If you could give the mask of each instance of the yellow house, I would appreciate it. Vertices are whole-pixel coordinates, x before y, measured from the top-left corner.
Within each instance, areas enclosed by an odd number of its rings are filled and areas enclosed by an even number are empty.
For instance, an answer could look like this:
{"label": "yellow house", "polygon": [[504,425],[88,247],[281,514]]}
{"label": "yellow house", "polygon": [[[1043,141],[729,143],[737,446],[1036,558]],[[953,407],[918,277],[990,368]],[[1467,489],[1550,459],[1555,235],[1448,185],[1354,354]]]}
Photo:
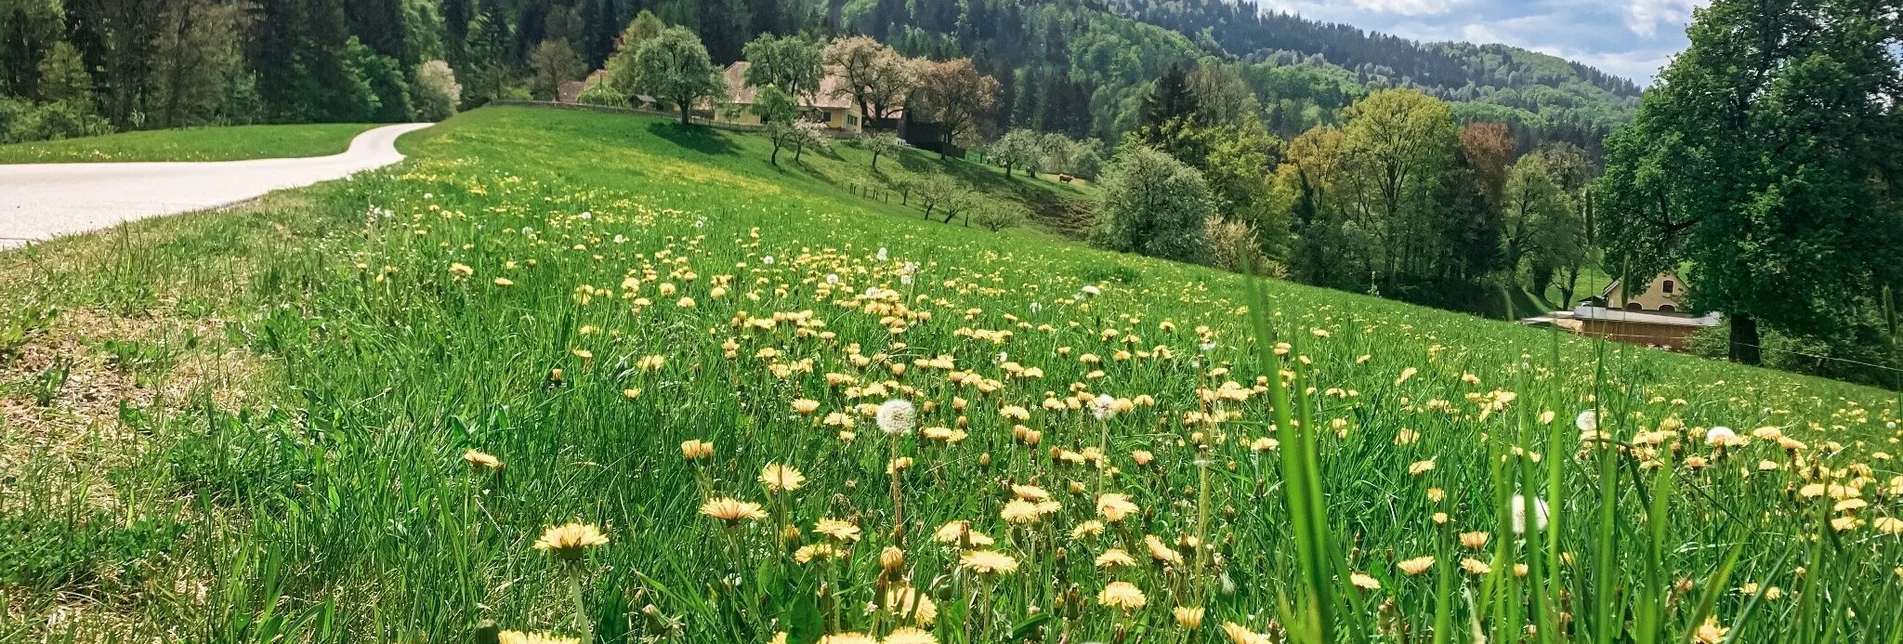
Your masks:
{"label": "yellow house", "polygon": [[[839,91],[844,82],[838,66],[828,66],[817,97],[798,97],[811,119],[826,125],[828,130],[846,134],[857,134],[863,130],[861,105],[850,96]],[[727,67],[723,74],[728,90],[727,105],[740,109],[722,109],[710,106],[716,122],[744,126],[759,126],[763,124],[759,116],[750,109],[758,89],[745,84],[745,74],[751,63],[741,60]]]}
{"label": "yellow house", "polygon": [[1622,280],[1615,280],[1604,289],[1600,295],[1610,308],[1632,311],[1651,311],[1665,313],[1686,313],[1686,307],[1682,304],[1688,295],[1685,283],[1674,272],[1668,271],[1655,276],[1642,292],[1628,295],[1622,291]]}
{"label": "yellow house", "polygon": [[1683,304],[1688,294],[1684,281],[1670,271],[1655,276],[1643,291],[1629,296],[1621,292],[1620,281],[1615,280],[1596,298],[1580,302],[1573,310],[1555,312],[1521,320],[1522,325],[1552,326],[1582,335],[1676,351],[1684,350],[1698,330],[1715,326],[1721,322],[1721,316],[1715,312],[1695,317],[1688,312]]}

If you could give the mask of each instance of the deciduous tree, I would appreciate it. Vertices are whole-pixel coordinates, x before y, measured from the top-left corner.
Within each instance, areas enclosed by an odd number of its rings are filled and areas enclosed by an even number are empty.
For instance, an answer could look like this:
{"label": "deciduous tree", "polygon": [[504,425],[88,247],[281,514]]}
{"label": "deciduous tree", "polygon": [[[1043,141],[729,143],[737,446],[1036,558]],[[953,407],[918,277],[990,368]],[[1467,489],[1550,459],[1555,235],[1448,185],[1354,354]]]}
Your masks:
{"label": "deciduous tree", "polygon": [[679,26],[666,28],[660,35],[641,43],[633,61],[635,89],[652,95],[676,107],[679,111],[682,126],[690,124],[691,110],[697,101],[719,95],[725,91],[724,84],[700,40],[691,30]]}
{"label": "deciduous tree", "polygon": [[963,58],[924,64],[919,75],[921,89],[926,93],[932,111],[931,118],[941,125],[945,143],[975,148],[979,119],[996,105],[999,84],[995,78],[979,74],[970,59]]}
{"label": "deciduous tree", "polygon": [[1095,239],[1099,245],[1115,250],[1197,264],[1208,264],[1212,254],[1205,232],[1205,218],[1213,213],[1212,196],[1200,173],[1165,153],[1150,147],[1138,145],[1121,151],[1118,160],[1105,175],[1101,183],[1103,190]]}

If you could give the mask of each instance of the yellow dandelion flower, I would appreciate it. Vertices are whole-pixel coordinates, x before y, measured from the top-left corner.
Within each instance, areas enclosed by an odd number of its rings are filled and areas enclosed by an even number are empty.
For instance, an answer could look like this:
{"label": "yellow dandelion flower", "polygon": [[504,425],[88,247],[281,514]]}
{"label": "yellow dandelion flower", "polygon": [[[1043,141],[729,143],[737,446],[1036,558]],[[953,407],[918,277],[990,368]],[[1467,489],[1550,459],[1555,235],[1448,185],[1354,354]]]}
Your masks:
{"label": "yellow dandelion flower", "polygon": [[1169,565],[1180,565],[1184,562],[1182,555],[1155,535],[1146,535],[1144,539],[1145,545],[1153,559]]}
{"label": "yellow dandelion flower", "polygon": [[1485,562],[1472,558],[1464,558],[1461,562],[1461,566],[1468,574],[1479,576],[1491,573],[1491,566]]}
{"label": "yellow dandelion flower", "polygon": [[561,560],[571,562],[578,561],[588,548],[604,545],[609,542],[609,538],[600,532],[596,525],[573,522],[563,525],[549,527],[533,545],[534,549],[548,551]]}
{"label": "yellow dandelion flower", "polygon": [[961,557],[960,566],[968,570],[984,575],[1005,575],[1014,572],[1018,566],[1017,560],[1007,554],[988,550],[966,551]]}
{"label": "yellow dandelion flower", "polygon": [[504,469],[503,463],[495,456],[473,449],[469,449],[462,455],[462,459],[474,469],[481,471],[492,471]]}
{"label": "yellow dandelion flower", "polygon": [[493,284],[498,287],[506,288],[514,285],[513,281],[503,277],[497,277],[493,279]]}
{"label": "yellow dandelion flower", "polygon": [[561,637],[550,634],[506,630],[498,633],[497,640],[500,644],[579,644],[579,639]]}
{"label": "yellow dandelion flower", "polygon": [[1465,547],[1472,549],[1479,549],[1484,548],[1490,539],[1490,534],[1486,532],[1477,531],[1473,532],[1466,532],[1460,533],[1459,538],[1461,544]]}
{"label": "yellow dandelion flower", "polygon": [[778,464],[769,464],[763,470],[758,480],[770,493],[797,491],[804,483],[806,479],[798,470],[792,467]]}
{"label": "yellow dandelion flower", "polygon": [[1036,502],[1050,500],[1051,496],[1047,491],[1040,487],[1028,485],[1013,485],[1012,488],[1014,494],[1020,499]]}
{"label": "yellow dandelion flower", "polygon": [[1903,519],[1899,519],[1894,517],[1881,517],[1876,519],[1872,523],[1872,527],[1878,531],[1888,534],[1903,534]]}
{"label": "yellow dandelion flower", "polygon": [[818,640],[818,644],[878,644],[878,640],[871,635],[855,632],[844,632],[823,636]]}
{"label": "yellow dandelion flower", "polygon": [[1369,575],[1362,573],[1354,573],[1350,575],[1350,580],[1353,585],[1364,590],[1378,590],[1382,587],[1378,580]]}
{"label": "yellow dandelion flower", "polygon": [[816,524],[813,530],[814,533],[824,535],[839,541],[849,543],[856,541],[861,537],[861,529],[851,522],[828,518],[822,518]]}
{"label": "yellow dandelion flower", "polygon": [[1121,521],[1130,514],[1138,511],[1138,506],[1130,500],[1127,495],[1119,493],[1107,493],[1099,496],[1096,505],[1097,511],[1105,520],[1113,523]]}
{"label": "yellow dandelion flower", "polygon": [[1731,629],[1719,625],[1716,616],[1707,616],[1706,620],[1694,631],[1693,640],[1701,644],[1718,644],[1726,639]]}
{"label": "yellow dandelion flower", "polygon": [[1397,563],[1397,568],[1405,574],[1412,576],[1421,574],[1431,568],[1435,562],[1434,556],[1423,556],[1405,560]]}
{"label": "yellow dandelion flower", "polygon": [[1105,551],[1095,559],[1095,565],[1100,568],[1107,569],[1121,567],[1132,566],[1136,564],[1136,560],[1121,548],[1112,548]]}
{"label": "yellow dandelion flower", "polygon": [[903,627],[893,631],[884,639],[882,644],[937,644],[938,640],[932,633],[913,627]]}
{"label": "yellow dandelion flower", "polygon": [[1020,499],[1013,499],[1005,504],[1001,511],[1001,518],[1010,523],[1019,525],[1035,523],[1042,515],[1036,503]]}
{"label": "yellow dandelion flower", "polygon": [[1233,622],[1223,622],[1222,630],[1232,644],[1268,644],[1273,641],[1268,635],[1256,633],[1241,625]]}
{"label": "yellow dandelion flower", "polygon": [[761,505],[757,503],[742,501],[736,499],[723,497],[710,500],[704,503],[699,510],[702,515],[723,521],[731,526],[743,520],[759,520],[767,517]]}
{"label": "yellow dandelion flower", "polygon": [[697,439],[692,439],[681,443],[681,451],[684,459],[690,461],[703,459],[711,457],[714,452],[714,443]]}
{"label": "yellow dandelion flower", "polygon": [[801,415],[810,415],[816,411],[820,405],[819,401],[802,398],[793,400],[791,404],[794,411]]}
{"label": "yellow dandelion flower", "polygon": [[1172,609],[1172,614],[1178,626],[1191,631],[1198,630],[1205,615],[1205,609],[1201,607],[1178,606]]}
{"label": "yellow dandelion flower", "polygon": [[807,545],[800,548],[794,554],[795,560],[802,565],[815,560],[821,560],[835,558],[843,554],[835,547],[827,543],[821,543]]}
{"label": "yellow dandelion flower", "polygon": [[1071,532],[1071,538],[1079,540],[1097,536],[1102,534],[1105,529],[1104,523],[1094,520],[1086,520],[1076,525]]}
{"label": "yellow dandelion flower", "polygon": [[1147,601],[1145,595],[1135,585],[1122,581],[1115,581],[1107,585],[1099,594],[1098,601],[1101,605],[1120,610],[1127,613],[1143,608]]}
{"label": "yellow dandelion flower", "polygon": [[935,531],[934,539],[941,543],[958,547],[985,547],[993,544],[994,540],[980,532],[971,528],[969,522],[960,520],[946,523]]}

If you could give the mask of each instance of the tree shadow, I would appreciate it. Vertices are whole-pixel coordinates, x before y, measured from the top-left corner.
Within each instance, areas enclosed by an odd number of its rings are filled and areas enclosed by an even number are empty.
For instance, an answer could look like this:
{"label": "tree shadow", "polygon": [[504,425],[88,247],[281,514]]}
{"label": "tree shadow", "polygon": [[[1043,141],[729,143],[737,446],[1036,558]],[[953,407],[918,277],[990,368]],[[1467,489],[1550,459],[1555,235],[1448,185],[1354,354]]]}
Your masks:
{"label": "tree shadow", "polygon": [[668,141],[682,148],[709,155],[729,155],[737,153],[739,148],[726,133],[707,126],[682,126],[679,122],[653,122],[646,127],[650,134]]}

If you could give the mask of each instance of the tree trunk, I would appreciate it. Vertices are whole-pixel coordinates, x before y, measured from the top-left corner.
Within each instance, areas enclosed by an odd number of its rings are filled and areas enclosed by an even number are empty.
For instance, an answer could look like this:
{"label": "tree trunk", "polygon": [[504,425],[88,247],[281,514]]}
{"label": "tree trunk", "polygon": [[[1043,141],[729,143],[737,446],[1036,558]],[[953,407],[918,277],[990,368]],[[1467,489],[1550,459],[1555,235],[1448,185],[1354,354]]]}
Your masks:
{"label": "tree trunk", "polygon": [[1730,321],[1729,350],[1729,357],[1732,361],[1748,365],[1761,365],[1760,337],[1757,321],[1748,315],[1734,315]]}
{"label": "tree trunk", "polygon": [[687,126],[691,125],[690,114],[691,104],[687,102],[683,102],[681,105],[681,123],[683,126]]}
{"label": "tree trunk", "polygon": [[875,152],[873,155],[872,160],[871,167],[874,172],[878,172],[878,166],[879,154]]}
{"label": "tree trunk", "polygon": [[775,140],[771,158],[771,164],[777,167],[777,156],[780,151],[782,146]]}

